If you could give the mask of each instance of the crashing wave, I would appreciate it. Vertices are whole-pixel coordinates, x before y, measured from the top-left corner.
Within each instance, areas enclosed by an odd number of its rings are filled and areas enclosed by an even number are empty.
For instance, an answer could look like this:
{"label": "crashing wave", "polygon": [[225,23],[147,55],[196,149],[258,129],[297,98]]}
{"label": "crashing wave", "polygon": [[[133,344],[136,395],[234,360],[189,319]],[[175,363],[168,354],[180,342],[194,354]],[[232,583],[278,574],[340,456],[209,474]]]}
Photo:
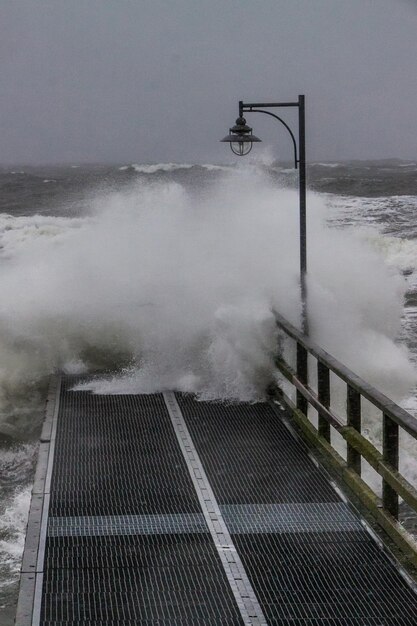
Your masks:
{"label": "crashing wave", "polygon": [[147,174],[153,174],[159,172],[171,172],[179,170],[186,170],[200,167],[210,171],[215,170],[224,171],[228,171],[230,167],[211,164],[204,164],[200,165],[183,163],[184,164],[174,163],[160,163],[158,164],[135,164],[125,165],[119,168],[120,171],[133,170],[138,173]]}

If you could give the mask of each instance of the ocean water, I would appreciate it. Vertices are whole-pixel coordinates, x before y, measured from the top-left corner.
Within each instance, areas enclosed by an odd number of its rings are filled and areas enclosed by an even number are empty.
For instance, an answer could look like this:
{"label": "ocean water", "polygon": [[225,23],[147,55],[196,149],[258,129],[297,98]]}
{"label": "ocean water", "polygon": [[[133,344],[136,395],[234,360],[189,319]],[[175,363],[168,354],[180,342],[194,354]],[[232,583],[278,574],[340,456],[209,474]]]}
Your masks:
{"label": "ocean water", "polygon": [[[179,164],[133,164],[51,167],[0,168],[0,512],[0,624],[13,624],[19,567],[48,379],[54,371],[97,373],[89,388],[96,393],[146,393],[171,388],[194,392],[205,398],[257,400],[274,377],[273,356],[277,338],[271,310],[275,308],[296,324],[299,318],[297,173],[289,167],[263,159],[240,163],[236,166]],[[318,343],[417,416],[416,370],[417,366],[417,163],[400,161],[372,162],[316,163],[309,165],[308,223],[309,315],[312,336]],[[404,441],[403,472],[417,485],[417,455],[410,441]],[[378,423],[371,413],[367,425],[371,438],[378,439]]]}

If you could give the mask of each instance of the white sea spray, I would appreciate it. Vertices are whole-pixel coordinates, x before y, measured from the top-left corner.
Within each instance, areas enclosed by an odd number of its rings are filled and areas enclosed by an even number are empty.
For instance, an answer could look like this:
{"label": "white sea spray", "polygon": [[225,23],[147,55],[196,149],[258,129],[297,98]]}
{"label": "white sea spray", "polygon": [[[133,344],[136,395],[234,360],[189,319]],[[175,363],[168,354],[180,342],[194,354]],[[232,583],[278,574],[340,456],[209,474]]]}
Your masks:
{"label": "white sea spray", "polygon": [[[1,216],[0,223],[1,263],[0,270],[0,407],[5,421],[11,400],[57,369],[80,374],[99,367],[114,372],[83,386],[97,393],[147,393],[169,388],[195,392],[201,397],[252,400],[262,397],[266,386],[276,375],[273,359],[277,346],[277,333],[272,312],[274,308],[297,325],[300,319],[299,290],[298,197],[295,191],[278,188],[264,177],[255,163],[225,172],[217,186],[197,196],[176,183],[137,182],[124,191],[98,195],[85,218]],[[385,262],[382,248],[371,244],[360,226],[345,230],[328,228],[329,208],[321,195],[308,194],[308,313],[312,338],[340,360],[398,402],[412,387],[416,376],[404,346],[398,344],[406,283],[397,268]]]}
{"label": "white sea spray", "polygon": [[[136,391],[184,385],[184,380],[192,381],[192,390],[212,397],[259,398],[273,370],[272,358],[276,340],[271,308],[275,308],[296,324],[299,316],[298,255],[298,213],[296,192],[276,188],[252,167],[227,173],[215,190],[196,199],[176,183],[135,185],[127,191],[98,197],[88,218],[3,217],[0,227],[2,249],[0,321],[0,387],[4,389],[66,367],[74,371],[74,363],[84,371],[102,361],[109,365],[129,364],[128,377]],[[381,255],[354,233],[339,232],[326,226],[326,210],[320,195],[309,196],[308,238],[310,324],[314,338],[363,376],[377,383],[398,400],[410,385],[413,372],[404,349],[394,343],[399,330],[405,284],[402,277],[384,264]]]}
{"label": "white sea spray", "polygon": [[16,493],[0,516],[0,580],[1,582],[0,591],[9,585],[13,585],[20,570],[21,560],[24,544],[28,512],[31,496],[31,487],[26,487],[16,491]]}

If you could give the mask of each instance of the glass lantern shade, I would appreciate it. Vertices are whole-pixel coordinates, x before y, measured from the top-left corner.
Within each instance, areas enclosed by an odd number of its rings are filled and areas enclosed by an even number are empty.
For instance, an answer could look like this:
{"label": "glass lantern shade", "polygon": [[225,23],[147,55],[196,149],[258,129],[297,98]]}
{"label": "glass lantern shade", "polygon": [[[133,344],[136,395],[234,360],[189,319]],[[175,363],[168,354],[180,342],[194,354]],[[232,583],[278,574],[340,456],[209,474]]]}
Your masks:
{"label": "glass lantern shade", "polygon": [[229,134],[220,141],[229,143],[233,153],[239,156],[247,155],[251,150],[254,142],[261,142],[260,139],[252,134],[252,128],[246,125],[246,120],[242,116],[236,120],[236,125],[229,130]]}

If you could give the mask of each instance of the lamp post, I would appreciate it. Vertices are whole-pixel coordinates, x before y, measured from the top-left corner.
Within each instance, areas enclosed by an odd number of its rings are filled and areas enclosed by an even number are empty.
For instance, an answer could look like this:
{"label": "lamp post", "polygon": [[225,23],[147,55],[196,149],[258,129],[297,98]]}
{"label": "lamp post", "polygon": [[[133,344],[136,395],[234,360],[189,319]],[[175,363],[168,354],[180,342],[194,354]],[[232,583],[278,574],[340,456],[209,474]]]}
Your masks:
{"label": "lamp post", "polygon": [[[284,126],[290,135],[292,140],[294,153],[294,167],[299,170],[299,242],[300,276],[301,314],[301,327],[304,334],[308,335],[307,298],[306,280],[307,266],[307,242],[306,219],[306,171],[305,148],[305,95],[299,95],[297,102],[249,103],[239,102],[239,115],[234,126],[229,130],[229,134],[220,141],[230,143],[231,150],[240,157],[250,153],[253,143],[262,141],[257,137],[253,135],[252,130],[247,124],[243,114],[247,112],[263,113],[274,118]],[[298,108],[298,146],[293,132],[286,122],[276,114],[264,109],[291,108]],[[307,351],[298,345],[297,358],[297,373],[302,382],[307,383]],[[307,410],[307,402],[297,391],[297,408]]]}

